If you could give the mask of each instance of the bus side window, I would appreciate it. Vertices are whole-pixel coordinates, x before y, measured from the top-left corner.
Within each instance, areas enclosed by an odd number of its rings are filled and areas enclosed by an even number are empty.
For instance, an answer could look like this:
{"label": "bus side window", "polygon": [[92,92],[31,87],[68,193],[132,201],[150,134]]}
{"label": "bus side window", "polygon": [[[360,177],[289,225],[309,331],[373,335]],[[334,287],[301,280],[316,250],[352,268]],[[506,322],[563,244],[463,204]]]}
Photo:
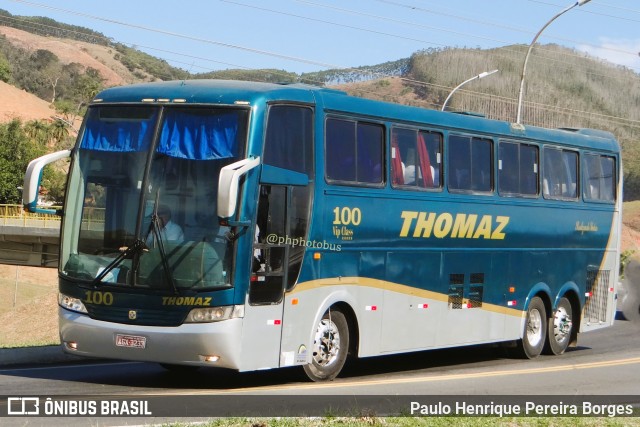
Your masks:
{"label": "bus side window", "polygon": [[312,146],[313,140],[312,109],[305,107],[282,105],[272,105],[269,110],[263,163],[281,168],[307,174],[311,178],[313,174],[313,153]]}
{"label": "bus side window", "polygon": [[545,197],[552,198],[573,199],[577,198],[578,193],[577,182],[577,166],[578,156],[577,152],[548,147],[546,147],[543,153],[544,157],[543,188]]}
{"label": "bus side window", "polygon": [[453,190],[484,192],[490,192],[493,188],[492,150],[493,144],[492,140],[478,137],[470,137],[455,135],[450,135],[449,140],[449,188]]}
{"label": "bus side window", "polygon": [[584,164],[585,184],[583,192],[585,199],[589,200],[610,201],[615,201],[615,159],[608,156],[602,156],[594,154],[585,154],[584,159]]}
{"label": "bus side window", "polygon": [[534,145],[523,144],[515,142],[504,142],[500,142],[499,151],[498,176],[499,176],[499,191],[501,195],[523,195],[534,196],[538,194],[538,147]]}
{"label": "bus side window", "polygon": [[381,185],[383,181],[384,148],[384,130],[383,126],[376,124],[343,119],[329,118],[326,123],[325,146],[325,160],[326,180],[352,184],[376,184]]}
{"label": "bus side window", "polygon": [[436,188],[440,186],[440,163],[442,147],[442,135],[438,133],[425,131],[418,131],[410,129],[394,128],[392,132],[392,158],[391,167],[392,185],[395,187],[416,189],[417,188]]}

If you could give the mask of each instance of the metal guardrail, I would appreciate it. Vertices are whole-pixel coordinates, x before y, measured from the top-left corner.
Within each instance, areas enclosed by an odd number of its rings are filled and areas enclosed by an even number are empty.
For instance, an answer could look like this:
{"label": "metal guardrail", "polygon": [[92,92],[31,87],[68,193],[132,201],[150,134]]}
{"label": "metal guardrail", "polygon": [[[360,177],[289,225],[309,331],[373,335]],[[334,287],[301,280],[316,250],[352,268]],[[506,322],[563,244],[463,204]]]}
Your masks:
{"label": "metal guardrail", "polygon": [[[37,213],[32,213],[24,211],[22,205],[14,204],[0,204],[0,226],[10,226],[36,228],[60,228],[61,217],[56,215],[52,215]],[[83,227],[94,228],[90,225],[104,224],[104,208],[86,208],[83,217]]]}
{"label": "metal guardrail", "polygon": [[22,205],[4,204],[0,204],[0,225],[7,226],[27,227],[38,228],[59,228],[61,218],[56,215],[52,215],[24,212]]}

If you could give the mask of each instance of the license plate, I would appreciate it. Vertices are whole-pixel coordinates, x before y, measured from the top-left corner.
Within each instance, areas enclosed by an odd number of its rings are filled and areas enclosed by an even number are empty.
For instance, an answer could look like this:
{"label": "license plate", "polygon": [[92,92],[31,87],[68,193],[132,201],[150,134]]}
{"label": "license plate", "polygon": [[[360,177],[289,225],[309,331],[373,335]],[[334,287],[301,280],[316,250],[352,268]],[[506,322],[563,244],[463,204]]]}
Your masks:
{"label": "license plate", "polygon": [[146,337],[140,336],[133,336],[129,335],[117,334],[115,344],[120,347],[137,348],[144,349],[146,346]]}

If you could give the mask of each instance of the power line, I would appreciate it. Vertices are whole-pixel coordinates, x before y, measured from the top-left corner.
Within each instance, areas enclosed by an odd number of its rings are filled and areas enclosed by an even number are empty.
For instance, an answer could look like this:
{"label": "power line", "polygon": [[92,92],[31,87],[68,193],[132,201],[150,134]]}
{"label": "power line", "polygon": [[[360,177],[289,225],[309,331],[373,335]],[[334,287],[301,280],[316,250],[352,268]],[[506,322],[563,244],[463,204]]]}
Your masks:
{"label": "power line", "polygon": [[621,10],[625,12],[630,12],[640,14],[640,10],[636,9],[632,9],[627,7],[623,7],[621,6],[603,3],[599,1],[597,1],[593,3],[596,4],[600,6],[603,6],[608,8]]}
{"label": "power line", "polygon": [[[210,42],[218,45],[218,42],[181,35],[163,30],[149,28],[138,25],[123,23],[121,22],[63,9],[46,6],[22,0],[10,0],[28,4],[78,15],[90,18],[132,27],[164,34],[173,35],[194,40]],[[400,79],[411,84],[416,84],[436,88],[441,90],[450,88],[446,86],[431,84],[407,78]],[[621,120],[631,124],[637,122],[633,120],[614,116],[599,115],[610,119]],[[490,96],[504,100],[513,101],[513,98],[506,98],[493,95],[489,95],[468,91],[464,91],[479,96]],[[585,114],[593,116],[598,114],[585,111],[565,109],[575,114]],[[556,112],[559,108],[543,104],[535,104]],[[250,48],[243,48],[255,53],[259,52],[263,54],[272,54],[268,52]],[[189,56],[181,53],[153,48],[149,48],[157,50],[184,56]],[[368,71],[364,71],[374,76],[387,77],[378,73]],[[224,43],[219,43],[227,47],[235,47],[235,45]],[[216,62],[205,58],[195,57],[191,57],[193,58]],[[363,72],[363,70],[348,68],[344,70],[354,70],[359,72]],[[421,100],[420,103],[428,105],[435,105]],[[305,60],[305,62],[319,64],[315,61]],[[339,67],[331,64],[331,68],[341,68]],[[239,66],[250,70],[251,68]],[[74,31],[65,29],[63,31]],[[55,27],[58,31],[61,28]],[[372,91],[368,93],[374,94]],[[324,66],[329,66],[325,63]]]}
{"label": "power line", "polygon": [[327,68],[344,68],[338,65],[325,63],[304,58],[287,55],[275,52],[267,51],[229,43],[183,34],[136,24],[133,24],[88,14],[84,13],[23,0],[7,0],[9,1],[52,10],[109,23],[156,33],[219,46],[241,50],[252,53],[274,57],[291,61],[315,65]]}
{"label": "power line", "polygon": [[[486,26],[502,28],[511,31],[527,34],[535,34],[537,31],[513,27],[498,22],[486,21],[445,12],[408,5],[391,0],[374,0],[382,3],[389,4],[410,9],[414,11],[418,11],[424,13],[428,13],[435,14],[482,25]],[[601,49],[613,52],[627,54],[635,57],[638,53],[620,49],[607,48],[576,40],[549,35],[545,35],[545,39],[552,39]],[[503,43],[510,43],[506,41],[485,38],[480,36],[470,35],[470,37],[486,39]],[[543,2],[532,0],[528,0],[534,2],[548,4]],[[296,0],[300,1],[304,0]]]}
{"label": "power line", "polygon": [[[444,47],[449,46],[444,44],[414,38],[406,37],[395,34],[349,25],[304,16],[261,7],[231,0],[219,0],[223,2],[248,8],[312,21],[351,29],[373,33],[380,35],[389,36],[401,39],[423,43],[429,45]],[[510,43],[507,41],[494,39],[462,33],[450,30],[425,25],[413,22],[404,21],[347,9],[324,5],[305,0],[295,0],[301,3],[305,3],[311,5],[374,18],[399,23],[455,34],[503,43]],[[534,57],[558,63],[563,66],[564,62],[562,60],[546,57],[536,53]],[[561,52],[560,55],[584,59],[584,55]],[[585,68],[585,72],[596,76],[604,77],[603,75],[595,73],[587,68]],[[504,47],[500,51],[514,52],[519,54],[521,53],[510,48]],[[537,51],[550,52],[554,52],[543,47],[536,47]],[[377,0],[386,3],[399,4],[385,0]],[[624,53],[630,53],[625,50]]]}
{"label": "power line", "polygon": [[[640,23],[640,20],[631,18],[612,15],[607,14],[587,9],[582,8],[576,11],[579,13],[584,13],[594,15],[602,16],[615,19],[632,22]],[[527,0],[529,2],[562,8],[566,6],[566,4],[562,4],[562,5],[545,1],[537,0]]]}

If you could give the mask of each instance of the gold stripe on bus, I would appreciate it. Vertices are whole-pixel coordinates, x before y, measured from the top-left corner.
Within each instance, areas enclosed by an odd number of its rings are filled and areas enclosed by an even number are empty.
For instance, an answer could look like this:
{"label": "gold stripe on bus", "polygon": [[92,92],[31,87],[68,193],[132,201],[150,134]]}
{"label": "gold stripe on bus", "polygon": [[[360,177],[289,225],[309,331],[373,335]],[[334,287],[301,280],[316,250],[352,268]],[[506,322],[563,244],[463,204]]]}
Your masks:
{"label": "gold stripe on bus", "polygon": [[[437,301],[446,303],[450,300],[448,295],[400,284],[372,278],[352,276],[354,277],[339,277],[319,279],[299,283],[286,295],[291,295],[298,294],[323,287],[332,286],[361,286],[394,292]],[[473,308],[473,310],[481,309],[486,311],[518,317],[523,317],[526,313],[520,310],[482,302],[482,306]],[[462,300],[466,304],[468,299]]]}

